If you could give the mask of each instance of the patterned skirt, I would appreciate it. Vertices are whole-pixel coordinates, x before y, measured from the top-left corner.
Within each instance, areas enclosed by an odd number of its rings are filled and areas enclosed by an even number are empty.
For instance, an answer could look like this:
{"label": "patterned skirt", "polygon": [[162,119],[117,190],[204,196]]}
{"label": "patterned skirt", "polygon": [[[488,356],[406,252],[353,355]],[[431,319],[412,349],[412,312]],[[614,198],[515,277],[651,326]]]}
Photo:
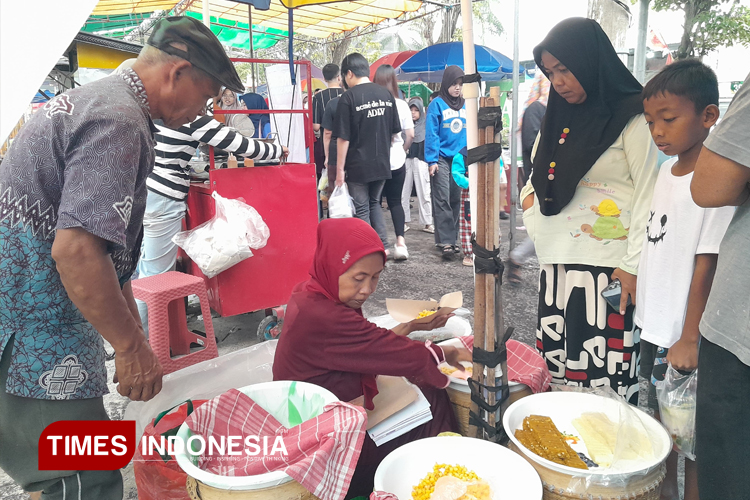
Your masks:
{"label": "patterned skirt", "polygon": [[609,283],[613,268],[599,267],[584,265],[541,265],[540,276],[537,333],[537,348],[546,361],[554,383],[587,387],[609,386],[632,404],[638,404],[638,392],[639,333],[634,327],[632,305],[628,308],[625,317],[614,311],[600,295]]}
{"label": "patterned skirt", "polygon": [[471,224],[470,201],[469,189],[461,189],[459,229],[459,234],[463,256],[471,256],[473,252],[471,244]]}

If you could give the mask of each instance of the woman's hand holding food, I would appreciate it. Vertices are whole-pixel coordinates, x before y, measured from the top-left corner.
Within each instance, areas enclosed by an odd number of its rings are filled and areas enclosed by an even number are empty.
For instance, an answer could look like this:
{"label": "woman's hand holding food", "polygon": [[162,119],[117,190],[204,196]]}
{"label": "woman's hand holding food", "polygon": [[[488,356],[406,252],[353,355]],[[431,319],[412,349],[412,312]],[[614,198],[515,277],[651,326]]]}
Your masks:
{"label": "woman's hand holding food", "polygon": [[440,328],[445,326],[449,318],[453,317],[455,314],[434,314],[430,316],[430,321],[425,323],[424,322],[418,323],[414,320],[409,323],[413,327],[411,331],[430,331],[435,329]]}
{"label": "woman's hand holding food", "polygon": [[461,362],[472,362],[472,353],[468,350],[464,348],[459,348],[451,346],[441,346],[445,356],[445,362],[450,365],[460,370],[465,370]]}
{"label": "woman's hand holding food", "polygon": [[611,275],[611,280],[619,279],[622,291],[620,301],[620,314],[624,315],[627,307],[628,297],[630,297],[631,303],[635,306],[636,296],[636,290],[637,276],[636,276],[625,271],[618,267]]}

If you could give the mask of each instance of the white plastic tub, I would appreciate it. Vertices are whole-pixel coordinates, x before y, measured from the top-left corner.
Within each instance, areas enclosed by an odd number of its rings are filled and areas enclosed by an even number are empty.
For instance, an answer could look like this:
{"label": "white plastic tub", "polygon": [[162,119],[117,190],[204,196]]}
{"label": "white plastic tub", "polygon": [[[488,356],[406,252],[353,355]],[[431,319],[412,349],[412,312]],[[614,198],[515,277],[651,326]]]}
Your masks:
{"label": "white plastic tub", "polygon": [[[549,416],[560,432],[576,436],[580,435],[571,422],[585,412],[604,412],[615,424],[620,421],[620,408],[624,403],[605,397],[592,394],[562,391],[536,394],[519,400],[510,406],[504,414],[503,425],[510,439],[522,453],[532,461],[558,473],[579,477],[588,477],[597,482],[597,475],[603,480],[606,475],[607,482],[627,482],[629,476],[644,475],[660,466],[668,456],[672,448],[671,438],[661,424],[643,411],[631,406],[634,413],[641,421],[651,441],[654,453],[653,460],[635,460],[624,463],[616,470],[601,467],[584,470],[568,467],[545,459],[535,454],[523,446],[515,437],[515,431],[522,428],[524,418],[531,415]],[[584,443],[581,439],[577,444],[570,445],[575,451],[588,454]]]}
{"label": "white plastic tub", "polygon": [[473,438],[461,437],[434,437],[411,442],[393,451],[381,463],[377,470],[374,481],[375,490],[392,493],[402,500],[411,499],[412,490],[433,468],[437,464],[461,465],[472,471],[490,484],[493,500],[541,500],[543,491],[540,478],[531,465],[522,457],[501,445]]}
{"label": "white plastic tub", "polygon": [[[293,479],[281,470],[254,476],[242,476],[232,477],[216,475],[200,469],[193,461],[198,459],[184,451],[175,456],[178,464],[184,472],[201,483],[219,489],[237,491],[257,490],[271,488],[288,482]],[[289,426],[288,408],[286,395],[292,382],[288,381],[274,381],[247,386],[238,390],[250,397],[283,425]],[[324,405],[339,401],[330,391],[313,384],[302,382],[297,382],[297,392],[306,397],[311,397],[315,394],[321,395],[324,399]],[[176,436],[185,444],[192,433],[187,424],[182,424]]]}

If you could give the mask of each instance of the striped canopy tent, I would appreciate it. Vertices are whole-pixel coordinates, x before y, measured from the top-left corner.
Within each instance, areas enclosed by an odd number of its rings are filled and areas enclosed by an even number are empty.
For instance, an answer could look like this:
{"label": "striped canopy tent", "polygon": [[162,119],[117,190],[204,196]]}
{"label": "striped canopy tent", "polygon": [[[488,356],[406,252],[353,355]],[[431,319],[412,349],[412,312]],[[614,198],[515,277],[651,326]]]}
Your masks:
{"label": "striped canopy tent", "polygon": [[[321,38],[382,22],[383,20],[397,18],[407,12],[413,12],[421,8],[422,2],[417,0],[369,0],[347,1],[315,0],[271,0],[268,10],[252,9],[253,28],[288,31],[289,8],[294,9],[294,34],[299,35]],[[203,14],[203,0],[100,0],[90,15],[95,16],[136,16],[162,11],[185,15]],[[229,0],[208,0],[211,22],[223,25],[223,21],[238,23],[248,23],[248,2],[237,2]]]}

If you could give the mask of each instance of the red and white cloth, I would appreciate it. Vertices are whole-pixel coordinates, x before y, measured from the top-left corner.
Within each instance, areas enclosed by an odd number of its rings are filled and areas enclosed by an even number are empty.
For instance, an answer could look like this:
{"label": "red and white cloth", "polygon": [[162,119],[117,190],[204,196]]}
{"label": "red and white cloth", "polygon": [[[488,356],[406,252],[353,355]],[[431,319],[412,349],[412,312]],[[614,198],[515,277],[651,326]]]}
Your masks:
{"label": "red and white cloth", "polygon": [[[214,474],[226,476],[250,476],[275,471],[283,471],[321,500],[344,500],[365,438],[367,417],[363,408],[340,402],[327,405],[321,415],[290,429],[286,428],[248,396],[235,389],[231,390],[209,401],[193,412],[185,421],[194,433],[202,436],[207,445],[212,436],[218,442],[222,437],[234,436],[241,437],[241,446],[235,447],[235,452],[241,449],[242,453],[238,455],[211,456],[206,453],[199,458],[199,468]],[[249,436],[259,437],[260,454],[254,456],[245,453],[245,439]],[[277,435],[283,439],[286,455],[280,453],[270,454]],[[268,455],[263,454],[263,436],[268,436]]]}
{"label": "red and white cloth", "polygon": [[461,242],[461,246],[464,256],[470,256],[474,253],[471,244],[471,220],[469,189],[461,189],[459,224],[459,233]]}
{"label": "red and white cloth", "polygon": [[[549,387],[552,378],[546,363],[539,353],[532,347],[526,344],[511,339],[506,342],[507,355],[508,380],[524,384],[530,387],[533,393],[546,392]],[[468,350],[473,351],[474,336],[465,336],[458,338],[461,342]]]}

